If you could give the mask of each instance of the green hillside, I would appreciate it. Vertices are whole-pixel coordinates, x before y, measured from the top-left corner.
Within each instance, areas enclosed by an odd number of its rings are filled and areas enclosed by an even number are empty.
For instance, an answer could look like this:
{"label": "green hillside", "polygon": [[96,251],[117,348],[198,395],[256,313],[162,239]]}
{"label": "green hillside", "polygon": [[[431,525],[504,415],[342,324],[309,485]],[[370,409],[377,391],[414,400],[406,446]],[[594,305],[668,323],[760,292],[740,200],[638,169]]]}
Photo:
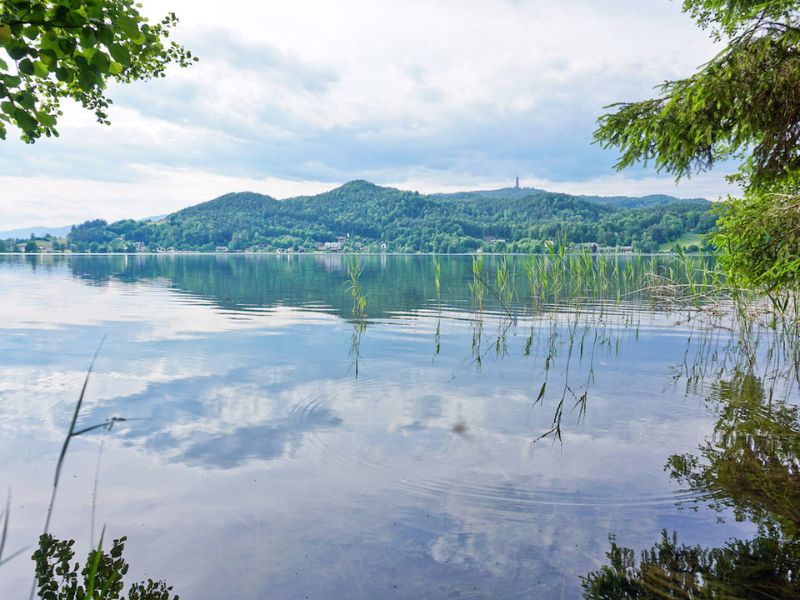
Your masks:
{"label": "green hillside", "polygon": [[679,200],[667,197],[629,198],[582,197],[536,190],[515,189],[432,195],[377,186],[365,181],[354,181],[323,194],[280,200],[250,192],[230,194],[178,211],[157,222],[125,220],[110,224],[93,220],[74,228],[67,239],[73,249],[100,251],[169,248],[178,250],[315,249],[326,242],[340,245],[343,250],[385,250],[405,252],[468,252],[480,248],[497,251],[540,252],[546,241],[564,237],[572,244],[594,243],[601,247],[631,246],[648,252],[690,233],[702,234],[712,229],[715,219],[706,200]]}

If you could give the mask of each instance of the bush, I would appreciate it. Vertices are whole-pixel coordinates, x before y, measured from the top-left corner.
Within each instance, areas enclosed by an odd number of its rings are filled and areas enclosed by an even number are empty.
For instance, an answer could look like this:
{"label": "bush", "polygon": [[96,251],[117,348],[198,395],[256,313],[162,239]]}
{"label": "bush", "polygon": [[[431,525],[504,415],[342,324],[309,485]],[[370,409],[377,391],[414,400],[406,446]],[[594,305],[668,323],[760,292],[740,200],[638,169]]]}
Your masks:
{"label": "bush", "polygon": [[[84,567],[79,572],[80,564],[73,561],[75,540],[61,541],[48,534],[43,534],[39,540],[39,546],[33,556],[36,566],[36,584],[38,591],[38,597],[44,600],[119,600],[124,589],[123,579],[129,568],[122,556],[124,549],[125,537],[113,541],[110,553],[105,553],[102,549],[102,539],[97,549],[89,552]],[[178,596],[171,596],[172,589],[163,582],[149,580],[145,582],[132,584],[128,592],[127,600],[179,600]]]}
{"label": "bush", "polygon": [[721,208],[717,231],[712,238],[712,242],[719,252],[721,264],[729,278],[736,286],[751,287],[770,293],[800,289],[800,196],[789,194],[762,193],[749,195],[743,198],[729,199]]}

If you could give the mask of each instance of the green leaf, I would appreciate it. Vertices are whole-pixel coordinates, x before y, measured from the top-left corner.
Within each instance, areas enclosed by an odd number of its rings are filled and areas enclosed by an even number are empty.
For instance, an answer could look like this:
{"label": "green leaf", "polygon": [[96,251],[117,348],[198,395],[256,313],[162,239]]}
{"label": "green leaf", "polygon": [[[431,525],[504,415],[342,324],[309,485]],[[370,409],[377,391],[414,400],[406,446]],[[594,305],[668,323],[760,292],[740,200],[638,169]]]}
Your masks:
{"label": "green leaf", "polygon": [[37,120],[43,125],[47,127],[53,127],[56,123],[56,117],[46,112],[42,111],[37,111],[36,114]]}
{"label": "green leaf", "polygon": [[114,31],[111,26],[103,25],[98,25],[96,32],[96,37],[98,41],[108,47],[113,43],[114,37]]}
{"label": "green leaf", "polygon": [[37,26],[28,26],[23,29],[23,33],[24,37],[29,38],[27,39],[33,40],[37,38],[40,32],[40,28]]}
{"label": "green leaf", "polygon": [[49,66],[57,62],[57,55],[55,51],[51,49],[44,49],[39,51],[39,59],[45,64]]}
{"label": "green leaf", "polygon": [[87,48],[95,46],[97,42],[94,31],[90,28],[86,27],[80,31],[80,42],[82,47]]}
{"label": "green leaf", "polygon": [[6,51],[13,60],[18,60],[28,55],[30,48],[25,44],[14,40],[5,46]]}
{"label": "green leaf", "polygon": [[104,73],[108,71],[110,63],[108,56],[103,52],[98,50],[91,59],[90,63],[98,68],[102,72]]}
{"label": "green leaf", "polygon": [[19,62],[19,72],[28,75],[33,75],[34,71],[34,63],[29,59],[27,58]]}
{"label": "green leaf", "polygon": [[[106,110],[112,101],[104,95],[109,78],[132,80],[165,76],[167,64],[173,63],[187,67],[191,54],[179,45],[166,39],[177,21],[173,14],[151,26],[132,0],[0,0],[0,48],[5,50],[0,61],[0,98],[14,98],[18,104],[6,109],[7,123],[12,121],[23,130],[22,140],[31,142],[43,135],[56,135],[55,130],[49,129],[59,113],[59,103],[62,99],[71,98],[96,115],[101,122],[107,122]],[[20,102],[22,86],[33,95]],[[47,106],[47,111],[33,113],[37,107]],[[11,60],[5,60],[6,54],[17,63],[16,68]]]}
{"label": "green leaf", "polygon": [[19,86],[21,82],[21,77],[14,75],[0,75],[0,79],[2,79],[3,83],[9,88],[14,88]]}
{"label": "green leaf", "polygon": [[131,59],[129,51],[124,46],[117,44],[112,44],[109,49],[111,56],[119,63],[124,66],[129,66]]}
{"label": "green leaf", "polygon": [[24,91],[18,98],[18,102],[23,108],[28,109],[33,109],[36,103],[36,99],[34,95],[28,91]]}
{"label": "green leaf", "polygon": [[59,66],[56,70],[56,78],[60,81],[67,83],[71,83],[74,79],[74,75],[72,71],[68,69]]}
{"label": "green leaf", "polygon": [[49,75],[49,70],[46,64],[38,60],[33,63],[34,73],[37,77],[45,78]]}
{"label": "green leaf", "polygon": [[126,15],[120,15],[117,23],[120,29],[131,38],[140,34],[138,21],[134,18],[130,16]]}
{"label": "green leaf", "polygon": [[40,48],[47,50],[54,50],[58,49],[58,37],[54,30],[49,30],[41,37],[40,44]]}
{"label": "green leaf", "polygon": [[93,74],[86,70],[82,70],[77,73],[78,80],[78,84],[82,90],[86,91],[90,91],[95,86],[96,82]]}
{"label": "green leaf", "polygon": [[20,109],[15,110],[14,118],[16,119],[18,126],[22,129],[27,132],[35,132],[38,128],[38,122],[29,114],[25,111]]}

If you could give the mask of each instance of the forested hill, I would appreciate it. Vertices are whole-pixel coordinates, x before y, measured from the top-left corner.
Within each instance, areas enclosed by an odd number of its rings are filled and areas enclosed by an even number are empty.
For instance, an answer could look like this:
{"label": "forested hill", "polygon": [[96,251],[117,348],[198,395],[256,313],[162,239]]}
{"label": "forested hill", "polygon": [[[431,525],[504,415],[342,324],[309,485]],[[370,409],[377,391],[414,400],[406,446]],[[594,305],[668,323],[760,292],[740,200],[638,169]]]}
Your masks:
{"label": "forested hill", "polygon": [[[627,208],[650,207],[662,204],[668,204],[676,202],[694,202],[707,203],[705,199],[699,198],[688,200],[682,200],[666,195],[651,195],[640,197],[618,196],[595,196],[579,195],[574,197],[608,206],[619,208]],[[432,194],[430,198],[472,200],[484,198],[498,198],[503,199],[528,197],[541,195],[545,197],[553,193],[536,188],[515,188],[511,187],[494,190],[473,191],[449,193]]]}
{"label": "forested hill", "polygon": [[560,239],[565,234],[571,243],[592,243],[608,247],[631,246],[648,252],[689,233],[707,233],[716,221],[706,200],[678,200],[670,197],[624,198],[582,197],[531,189],[516,189],[431,195],[377,186],[365,181],[354,181],[323,194],[281,200],[251,192],[233,193],[178,211],[157,222],[126,220],[108,224],[101,220],[87,222],[73,229],[67,241],[75,250],[121,251],[137,249],[215,250],[275,249],[314,250],[326,241],[345,250],[380,250],[418,252],[466,252],[482,247],[488,250],[530,252],[541,251],[546,240]]}

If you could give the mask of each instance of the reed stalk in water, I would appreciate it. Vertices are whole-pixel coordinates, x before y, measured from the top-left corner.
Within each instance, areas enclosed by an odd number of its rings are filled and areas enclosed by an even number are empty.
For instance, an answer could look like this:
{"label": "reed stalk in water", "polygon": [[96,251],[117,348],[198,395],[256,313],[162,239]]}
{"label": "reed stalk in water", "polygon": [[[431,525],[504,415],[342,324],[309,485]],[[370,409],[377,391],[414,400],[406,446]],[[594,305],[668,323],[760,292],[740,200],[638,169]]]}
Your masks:
{"label": "reed stalk in water", "polygon": [[348,266],[347,270],[348,274],[348,289],[352,296],[353,302],[352,315],[358,319],[362,319],[366,317],[367,300],[365,295],[362,290],[360,279],[363,272],[363,266],[360,266],[357,254]]}

